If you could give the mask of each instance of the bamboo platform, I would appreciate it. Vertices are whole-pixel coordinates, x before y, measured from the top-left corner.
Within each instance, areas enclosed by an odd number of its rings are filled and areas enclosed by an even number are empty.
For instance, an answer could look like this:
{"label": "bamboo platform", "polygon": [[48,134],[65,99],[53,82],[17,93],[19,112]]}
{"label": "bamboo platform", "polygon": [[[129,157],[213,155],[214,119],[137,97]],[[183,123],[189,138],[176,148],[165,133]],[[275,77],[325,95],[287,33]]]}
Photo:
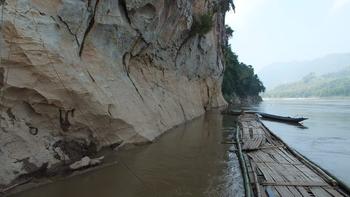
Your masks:
{"label": "bamboo platform", "polygon": [[306,196],[327,197],[336,197],[349,196],[349,193],[339,185],[339,182],[335,180],[318,167],[309,161],[301,155],[289,147],[279,138],[267,129],[260,121],[256,115],[252,114],[245,114],[238,117],[238,128],[236,134],[236,140],[237,152],[241,161],[243,176],[245,180],[246,196],[268,197],[302,197]]}

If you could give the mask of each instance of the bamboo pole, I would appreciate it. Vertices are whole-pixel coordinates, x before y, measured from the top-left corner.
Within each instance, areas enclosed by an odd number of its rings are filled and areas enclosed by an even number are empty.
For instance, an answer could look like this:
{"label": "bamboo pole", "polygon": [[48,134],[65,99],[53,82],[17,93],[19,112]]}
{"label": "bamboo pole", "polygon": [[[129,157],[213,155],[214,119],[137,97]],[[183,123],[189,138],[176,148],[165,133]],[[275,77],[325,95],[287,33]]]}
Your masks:
{"label": "bamboo pole", "polygon": [[252,197],[250,186],[250,182],[249,180],[248,173],[245,161],[244,160],[241,146],[240,142],[239,133],[239,127],[237,124],[236,133],[236,139],[237,143],[238,151],[237,151],[240,164],[242,172],[244,185],[245,191],[245,196],[248,197]]}
{"label": "bamboo pole", "polygon": [[256,169],[256,165],[251,163],[251,166],[253,174],[255,184],[257,195],[255,196],[260,197],[261,197],[260,185],[258,181]]}

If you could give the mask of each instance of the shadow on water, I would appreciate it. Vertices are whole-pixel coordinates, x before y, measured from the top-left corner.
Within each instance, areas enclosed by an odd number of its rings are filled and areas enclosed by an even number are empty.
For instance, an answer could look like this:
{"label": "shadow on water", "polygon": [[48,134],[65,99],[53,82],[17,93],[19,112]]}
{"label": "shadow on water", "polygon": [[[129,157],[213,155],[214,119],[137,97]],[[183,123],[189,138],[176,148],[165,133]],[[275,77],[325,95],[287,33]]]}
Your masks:
{"label": "shadow on water", "polygon": [[59,180],[53,183],[19,193],[13,196],[38,197],[59,197],[63,196],[68,197],[78,196],[91,197],[101,196],[106,197],[124,196],[122,197],[135,196],[149,197],[160,196],[243,196],[243,190],[241,175],[238,162],[235,154],[229,151],[232,145],[228,144],[222,144],[221,142],[228,137],[225,128],[235,127],[235,118],[228,116],[222,116],[219,111],[212,111],[201,117],[172,129],[159,138],[156,142],[148,145],[137,147],[133,149],[120,151],[113,154],[112,158],[119,162],[115,165],[80,175]]}

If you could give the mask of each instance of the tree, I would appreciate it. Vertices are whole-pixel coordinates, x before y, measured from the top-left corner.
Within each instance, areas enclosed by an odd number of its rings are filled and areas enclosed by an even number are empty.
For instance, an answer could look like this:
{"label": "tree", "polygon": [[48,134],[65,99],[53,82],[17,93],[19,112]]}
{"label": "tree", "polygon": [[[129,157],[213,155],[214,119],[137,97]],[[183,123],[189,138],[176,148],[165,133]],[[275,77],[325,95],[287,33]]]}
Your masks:
{"label": "tree", "polygon": [[259,96],[259,93],[264,92],[265,88],[263,84],[255,73],[253,68],[251,65],[247,65],[243,63],[238,61],[238,56],[232,52],[230,45],[227,45],[224,49],[225,63],[226,67],[225,69],[222,87],[222,91],[224,96],[227,101],[230,101],[232,97],[237,96],[243,98],[250,96]]}

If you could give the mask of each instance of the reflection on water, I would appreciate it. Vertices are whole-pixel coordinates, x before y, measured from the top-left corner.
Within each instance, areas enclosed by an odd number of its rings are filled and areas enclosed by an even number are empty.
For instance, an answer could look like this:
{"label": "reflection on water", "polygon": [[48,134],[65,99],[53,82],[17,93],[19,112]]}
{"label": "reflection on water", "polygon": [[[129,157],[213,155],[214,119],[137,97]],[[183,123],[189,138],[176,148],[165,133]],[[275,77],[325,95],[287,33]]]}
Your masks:
{"label": "reflection on water", "polygon": [[245,108],[279,115],[290,116],[303,116],[309,118],[302,124],[309,129],[301,129],[297,127],[279,123],[267,121],[264,121],[268,127],[290,145],[309,158],[342,180],[348,185],[350,185],[350,168],[348,167],[350,163],[350,100],[340,99],[285,99],[283,100],[267,100],[256,106],[245,107]]}
{"label": "reflection on water", "polygon": [[15,196],[36,197],[59,197],[63,196],[67,197],[74,196],[94,197],[99,196],[107,197],[124,196],[122,197],[135,196],[140,196],[144,197],[151,196],[221,196],[243,196],[243,189],[241,176],[237,159],[235,154],[228,151],[232,145],[226,145],[221,143],[225,137],[224,127],[234,127],[234,117],[220,115],[219,111],[213,111],[202,117],[173,129],[165,134],[156,142],[152,144],[125,151],[117,152],[115,158],[118,162],[116,165],[60,181],[24,192]]}

